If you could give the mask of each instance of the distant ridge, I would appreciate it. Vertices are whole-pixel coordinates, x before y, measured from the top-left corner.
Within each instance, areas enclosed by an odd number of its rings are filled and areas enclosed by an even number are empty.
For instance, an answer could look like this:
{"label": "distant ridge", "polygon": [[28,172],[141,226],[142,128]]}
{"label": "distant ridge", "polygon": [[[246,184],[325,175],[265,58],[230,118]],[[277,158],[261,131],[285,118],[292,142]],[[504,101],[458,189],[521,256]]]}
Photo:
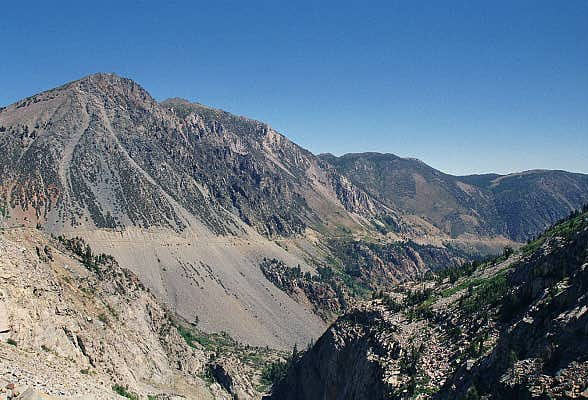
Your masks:
{"label": "distant ridge", "polygon": [[326,161],[335,166],[340,173],[349,177],[352,182],[400,213],[414,213],[430,220],[441,229],[453,236],[465,233],[483,235],[503,235],[515,241],[525,241],[536,235],[557,220],[580,208],[588,199],[588,175],[555,170],[532,170],[504,175],[494,174],[484,174],[464,176],[453,176],[434,169],[417,159],[399,157],[395,154],[370,153],[350,153],[337,157],[330,154],[319,155]]}

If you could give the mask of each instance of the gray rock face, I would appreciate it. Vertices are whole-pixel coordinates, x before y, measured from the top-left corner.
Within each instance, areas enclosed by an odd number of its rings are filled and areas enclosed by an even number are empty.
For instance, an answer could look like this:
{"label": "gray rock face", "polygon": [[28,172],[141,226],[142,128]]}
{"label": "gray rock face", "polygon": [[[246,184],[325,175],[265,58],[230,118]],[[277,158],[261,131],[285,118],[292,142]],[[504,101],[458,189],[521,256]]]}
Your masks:
{"label": "gray rock face", "polygon": [[548,239],[539,250],[519,265],[509,276],[510,289],[503,305],[503,319],[509,328],[502,331],[495,348],[469,371],[461,369],[445,384],[442,392],[449,397],[463,395],[474,386],[479,393],[488,393],[495,399],[529,399],[546,394],[553,398],[573,398],[588,386],[588,277],[588,214],[585,214],[581,230],[566,237],[553,237]]}
{"label": "gray rock face", "polygon": [[129,226],[149,227],[156,226],[182,231],[191,224],[191,217],[195,217],[215,234],[235,234],[243,230],[233,216],[267,236],[286,236],[303,232],[305,226],[327,219],[313,203],[328,204],[365,215],[373,215],[384,208],[343,178],[328,165],[288,140],[265,124],[180,100],[169,100],[159,105],[143,88],[130,80],[107,74],[96,74],[24,100],[1,110],[0,117],[2,142],[0,164],[2,190],[16,220],[28,220],[30,224],[38,222],[55,230],[77,227],[118,228]]}
{"label": "gray rock face", "polygon": [[[28,386],[55,396],[79,396],[90,399],[105,399],[116,398],[111,386],[116,383],[129,386],[131,391],[142,393],[154,393],[158,384],[173,393],[174,381],[191,383],[197,392],[208,392],[198,375],[207,361],[205,351],[189,348],[172,325],[166,312],[152,295],[146,291],[135,275],[121,268],[112,260],[107,258],[95,267],[95,273],[89,270],[57,243],[46,238],[38,232],[18,229],[0,234],[0,294],[7,322],[7,338],[0,343],[0,353],[3,360],[0,370],[0,382],[3,386],[8,382],[15,383],[22,394]],[[42,248],[50,249],[53,260],[42,257]]]}
{"label": "gray rock face", "polygon": [[383,368],[371,357],[386,351],[378,339],[378,331],[374,328],[375,324],[383,322],[382,316],[372,312],[363,313],[353,312],[339,319],[295,365],[281,383],[275,387],[272,396],[267,399],[281,399],[285,400],[312,399],[320,400],[325,399],[341,400],[354,399],[369,399],[378,400],[388,399],[389,390],[382,382]]}
{"label": "gray rock face", "polygon": [[[0,293],[5,333],[0,338],[0,387],[15,383],[17,390],[32,399],[58,398],[91,400],[120,398],[112,388],[117,385],[142,397],[219,400],[260,398],[259,371],[268,358],[280,356],[274,351],[243,346],[224,335],[225,348],[206,347],[193,340],[189,343],[185,336],[189,328],[172,314],[148,291],[133,273],[123,268],[110,256],[87,253],[84,243],[79,238],[58,240],[46,236],[35,229],[13,229],[0,232]],[[220,364],[231,385],[224,388],[217,382],[204,381],[207,370]]]}

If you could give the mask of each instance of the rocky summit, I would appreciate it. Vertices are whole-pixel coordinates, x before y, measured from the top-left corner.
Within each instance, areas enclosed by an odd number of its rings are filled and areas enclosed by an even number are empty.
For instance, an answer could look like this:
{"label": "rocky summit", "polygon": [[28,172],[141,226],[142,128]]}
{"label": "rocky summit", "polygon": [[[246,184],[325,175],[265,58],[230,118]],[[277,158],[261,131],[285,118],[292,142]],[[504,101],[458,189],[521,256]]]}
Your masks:
{"label": "rocky summit", "polygon": [[588,200],[588,175],[557,171],[528,171],[502,175],[452,176],[433,169],[419,160],[375,153],[317,156],[302,148],[265,123],[178,98],[158,102],[140,85],[116,74],[93,74],[0,109],[0,386],[12,384],[27,398],[50,396],[59,398],[202,399],[366,399],[389,398],[542,398],[585,396],[585,273],[586,213],[576,213]]}

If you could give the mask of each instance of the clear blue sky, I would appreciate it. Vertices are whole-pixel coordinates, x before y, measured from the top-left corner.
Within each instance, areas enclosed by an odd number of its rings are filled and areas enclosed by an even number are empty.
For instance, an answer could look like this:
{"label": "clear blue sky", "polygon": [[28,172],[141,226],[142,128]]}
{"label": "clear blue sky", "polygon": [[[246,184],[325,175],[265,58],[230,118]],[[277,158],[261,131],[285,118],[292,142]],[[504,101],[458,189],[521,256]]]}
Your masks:
{"label": "clear blue sky", "polygon": [[563,169],[588,173],[588,1],[353,1],[242,1],[120,2],[4,1],[0,11],[0,102],[1,106],[94,72],[115,72],[140,82],[157,100],[178,96],[265,121],[310,151],[335,153],[376,151],[416,157],[443,171],[458,174],[495,171],[500,173],[535,168]]}

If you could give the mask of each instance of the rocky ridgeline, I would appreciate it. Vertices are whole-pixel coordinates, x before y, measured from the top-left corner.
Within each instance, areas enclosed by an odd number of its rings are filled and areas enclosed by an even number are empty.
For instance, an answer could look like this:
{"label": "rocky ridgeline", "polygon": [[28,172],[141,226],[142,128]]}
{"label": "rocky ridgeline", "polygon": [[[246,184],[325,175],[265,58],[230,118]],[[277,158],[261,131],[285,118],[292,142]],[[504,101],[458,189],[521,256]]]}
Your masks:
{"label": "rocky ridgeline", "polygon": [[130,398],[170,398],[211,399],[259,399],[263,386],[260,380],[263,367],[280,357],[280,353],[241,345],[226,336],[220,341],[178,320],[166,311],[131,272],[120,267],[113,258],[102,254],[97,255],[80,239],[48,238],[35,229],[13,229],[0,232],[0,387],[14,382],[21,393],[30,388],[62,398],[108,399],[118,398],[117,393]]}
{"label": "rocky ridgeline", "polygon": [[588,212],[584,211],[553,227],[542,236],[514,254],[509,250],[502,257],[482,263],[469,264],[464,268],[454,269],[438,275],[437,279],[400,285],[396,290],[379,293],[374,300],[360,306],[338,319],[316,344],[293,364],[283,378],[275,384],[271,399],[475,399],[588,398],[588,249]]}
{"label": "rocky ridgeline", "polygon": [[171,99],[158,104],[138,83],[112,74],[94,74],[0,109],[0,207],[7,210],[11,221],[33,226],[39,223],[54,231],[85,228],[161,227],[181,231],[195,224],[194,218],[215,234],[230,235],[242,233],[244,222],[267,237],[302,235],[307,227],[334,232],[339,228],[398,234],[424,238],[460,238],[467,241],[501,235],[510,240],[521,241],[528,239],[587,200],[588,176],[557,171],[532,171],[504,176],[484,175],[457,177],[444,174],[416,160],[376,153],[316,156],[292,142],[264,123],[180,99]]}

